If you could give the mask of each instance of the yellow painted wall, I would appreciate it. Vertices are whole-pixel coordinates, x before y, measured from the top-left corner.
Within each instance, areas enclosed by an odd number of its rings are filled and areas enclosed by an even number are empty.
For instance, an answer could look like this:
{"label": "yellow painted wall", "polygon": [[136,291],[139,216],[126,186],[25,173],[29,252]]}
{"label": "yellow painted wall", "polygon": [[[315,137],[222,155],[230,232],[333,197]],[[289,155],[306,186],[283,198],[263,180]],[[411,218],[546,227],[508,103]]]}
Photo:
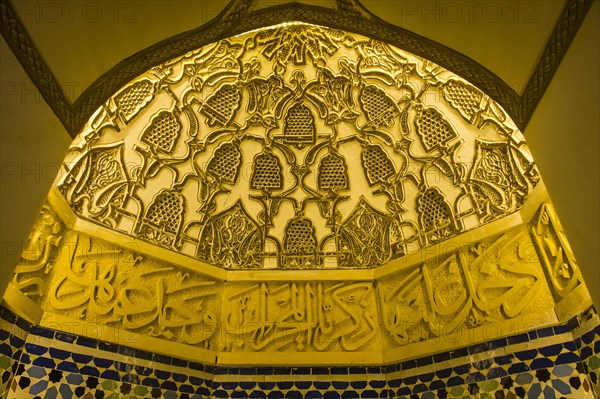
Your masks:
{"label": "yellow painted wall", "polygon": [[560,66],[524,133],[573,249],[595,304],[600,305],[600,269],[599,234],[600,218],[599,214],[600,160],[599,156],[600,140],[600,73],[600,2],[595,2]]}

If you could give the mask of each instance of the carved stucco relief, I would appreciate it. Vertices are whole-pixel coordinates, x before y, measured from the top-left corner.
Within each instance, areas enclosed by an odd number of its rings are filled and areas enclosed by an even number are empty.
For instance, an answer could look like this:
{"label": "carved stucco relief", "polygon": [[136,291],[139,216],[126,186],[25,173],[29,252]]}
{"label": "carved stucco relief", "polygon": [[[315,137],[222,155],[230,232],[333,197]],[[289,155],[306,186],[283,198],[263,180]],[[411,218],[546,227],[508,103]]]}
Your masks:
{"label": "carved stucco relief", "polygon": [[[374,280],[289,280],[283,270],[279,279],[259,280],[222,281],[140,253],[136,241],[113,243],[65,229],[49,205],[45,206],[30,237],[27,249],[44,242],[29,259],[24,258],[12,281],[18,289],[38,303],[45,312],[94,326],[93,334],[104,328],[142,335],[219,352],[376,352],[417,343],[427,344],[451,337],[467,336],[471,330],[484,329],[494,336],[506,335],[536,325],[536,315],[546,314],[562,298],[567,296],[581,281],[577,265],[560,256],[563,244],[552,243],[548,237],[549,229],[556,240],[564,240],[550,206],[545,203],[530,226],[519,226],[494,237],[456,247],[424,262],[403,266]],[[544,238],[544,248],[552,248],[555,258],[564,262],[547,262],[535,237]],[[31,261],[44,265],[34,269]]]}
{"label": "carved stucco relief", "polygon": [[56,184],[77,215],[123,233],[224,268],[356,268],[375,267],[517,211],[539,176],[522,136],[498,104],[469,83],[438,66],[383,43],[338,30],[298,23],[247,33],[192,52],[150,70],[117,93],[96,112],[75,141],[65,161],[66,172]]}
{"label": "carved stucco relief", "polygon": [[[71,147],[53,193],[35,225],[12,280],[12,286],[39,305],[47,315],[178,344],[214,354],[268,353],[393,353],[393,360],[410,357],[415,344],[427,351],[442,338],[497,327],[499,336],[553,321],[547,313],[584,283],[550,204],[544,204],[529,226],[514,218],[540,179],[522,134],[494,101],[469,83],[434,64],[380,42],[346,32],[298,23],[247,33],[201,48],[148,71],[118,92],[95,113]],[[486,237],[468,241],[460,235],[476,228]],[[501,219],[490,234],[483,225]],[[427,250],[439,251],[437,258],[426,257]],[[427,260],[419,261],[413,256],[421,250]]]}
{"label": "carved stucco relief", "polygon": [[296,282],[291,281],[268,283],[229,283],[225,290],[225,300],[223,305],[224,351],[255,351],[289,351],[293,352],[314,351],[336,352],[345,351],[369,351],[376,352],[381,350],[380,333],[373,281]]}
{"label": "carved stucco relief", "polygon": [[555,305],[541,265],[525,226],[499,236],[479,242],[465,245],[457,251],[442,255],[420,265],[389,275],[377,284],[385,334],[392,346],[402,346],[412,343],[449,337],[455,339],[468,336],[468,330],[483,326],[490,339],[530,328],[526,323],[518,324],[509,322],[527,315],[542,315]]}

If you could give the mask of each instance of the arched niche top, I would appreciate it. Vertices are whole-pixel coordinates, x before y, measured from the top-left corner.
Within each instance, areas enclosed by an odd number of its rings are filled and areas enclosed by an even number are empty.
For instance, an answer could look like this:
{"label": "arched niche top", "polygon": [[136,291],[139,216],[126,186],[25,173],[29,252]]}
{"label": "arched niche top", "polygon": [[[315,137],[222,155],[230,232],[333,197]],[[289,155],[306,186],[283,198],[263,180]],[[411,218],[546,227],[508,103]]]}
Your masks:
{"label": "arched niche top", "polygon": [[161,247],[222,268],[340,269],[377,267],[516,212],[540,178],[520,131],[500,105],[475,86],[438,65],[383,42],[341,30],[299,22],[290,22],[237,35],[195,50],[157,66],[128,83],[95,112],[75,140],[65,160],[66,173],[57,180],[56,186],[77,217]]}
{"label": "arched niche top", "polygon": [[[336,0],[331,3],[331,7],[294,2],[272,5],[268,3],[262,4],[256,0],[231,0],[213,20],[191,31],[182,33],[166,39],[141,51],[122,61],[96,80],[77,100],[62,119],[72,135],[76,135],[96,108],[130,80],[154,66],[180,56],[188,51],[205,46],[216,41],[250,31],[284,23],[299,22],[340,29],[357,34],[367,36],[390,44],[432,61],[470,81],[497,101],[522,130],[525,126],[532,111],[530,98],[521,98],[506,82],[489,70],[470,58],[444,45],[382,20],[370,12],[357,0]],[[63,104],[59,113],[65,112],[67,105]]]}

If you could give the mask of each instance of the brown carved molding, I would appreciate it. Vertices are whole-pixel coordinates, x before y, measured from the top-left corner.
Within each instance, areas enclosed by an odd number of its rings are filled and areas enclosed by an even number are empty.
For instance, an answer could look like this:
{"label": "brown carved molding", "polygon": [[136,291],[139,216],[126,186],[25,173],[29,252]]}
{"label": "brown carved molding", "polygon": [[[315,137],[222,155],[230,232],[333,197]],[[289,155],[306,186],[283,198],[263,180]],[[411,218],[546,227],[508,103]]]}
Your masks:
{"label": "brown carved molding", "polygon": [[518,123],[522,123],[526,126],[554,75],[563,58],[570,46],[589,9],[593,2],[592,0],[569,0],[565,6],[546,44],[541,57],[532,74],[520,98],[521,112],[520,118]]}
{"label": "brown carved molding", "polygon": [[369,12],[356,0],[336,0],[336,9],[293,3],[253,11],[255,0],[233,0],[216,18],[194,30],[171,37],[145,49],[122,61],[96,80],[74,103],[70,103],[57,80],[38,50],[9,0],[0,0],[1,33],[27,73],[70,134],[74,137],[94,111],[121,87],[138,75],[161,63],[207,44],[251,30],[286,22],[297,21],[340,29],[364,35],[390,44],[434,62],[468,80],[500,104],[523,131],[592,4],[592,0],[569,0],[566,5],[547,43],[542,56],[521,97],[503,80],[483,66],[466,56],[441,44],[384,21]]}
{"label": "brown carved molding", "polygon": [[9,0],[0,0],[0,31],[5,40],[32,81],[36,86],[47,103],[58,117],[69,133],[73,136],[78,133],[74,127],[72,118],[74,106],[70,103],[58,81],[43,58]]}

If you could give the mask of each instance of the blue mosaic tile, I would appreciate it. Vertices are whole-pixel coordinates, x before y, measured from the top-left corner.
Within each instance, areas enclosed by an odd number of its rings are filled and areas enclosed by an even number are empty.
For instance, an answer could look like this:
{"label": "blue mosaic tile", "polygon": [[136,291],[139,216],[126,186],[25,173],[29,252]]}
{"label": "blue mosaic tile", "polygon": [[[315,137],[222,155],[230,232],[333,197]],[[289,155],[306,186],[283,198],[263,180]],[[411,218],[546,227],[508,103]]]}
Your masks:
{"label": "blue mosaic tile", "polygon": [[32,326],[29,332],[31,334],[44,337],[53,339],[55,334],[55,330],[53,330],[39,326],[33,325],[35,326]]}
{"label": "blue mosaic tile", "polygon": [[448,387],[459,385],[463,385],[465,382],[464,378],[457,376],[453,376],[448,379],[447,383],[446,383]]}
{"label": "blue mosaic tile", "polygon": [[193,387],[192,386],[187,384],[184,384],[180,386],[179,390],[180,392],[189,393],[193,394],[195,392]]}
{"label": "blue mosaic tile", "polygon": [[143,378],[141,381],[141,384],[145,386],[156,387],[160,387],[160,384],[158,380],[154,378],[148,377],[147,378]]}
{"label": "blue mosaic tile", "polygon": [[547,357],[554,356],[560,354],[563,348],[562,344],[555,344],[549,346],[543,347],[539,349],[540,354]]}
{"label": "blue mosaic tile", "polygon": [[401,363],[401,370],[408,370],[414,368],[418,367],[417,366],[416,360],[411,360]]}
{"label": "blue mosaic tile", "polygon": [[118,362],[112,362],[116,370],[123,372],[129,373],[130,372],[134,369],[134,365],[128,364],[130,363]]}
{"label": "blue mosaic tile", "polygon": [[521,361],[529,360],[534,359],[537,355],[539,350],[535,349],[531,349],[533,350],[528,350],[516,352],[514,354],[517,359]]}
{"label": "blue mosaic tile", "polygon": [[435,391],[446,387],[446,385],[444,381],[440,379],[432,381],[428,388],[429,388],[429,391]]}
{"label": "blue mosaic tile", "polygon": [[451,359],[461,358],[467,356],[468,356],[468,349],[466,348],[459,348],[461,349],[457,349],[450,352]]}
{"label": "blue mosaic tile", "polygon": [[[189,363],[187,360],[175,358],[173,357],[171,361],[171,365],[179,367],[187,368]],[[136,353],[136,357],[140,357],[137,355]]]}
{"label": "blue mosaic tile", "polygon": [[154,372],[155,377],[159,379],[160,380],[166,380],[170,378],[171,376],[171,372],[166,371],[158,369],[155,369]]}
{"label": "blue mosaic tile", "polygon": [[418,378],[421,382],[428,382],[432,381],[435,375],[432,371],[431,373],[427,373],[419,375]]}
{"label": "blue mosaic tile", "polygon": [[422,367],[430,365],[434,363],[433,357],[431,356],[425,356],[427,357],[420,358],[416,360],[416,363],[418,367]]}
{"label": "blue mosaic tile", "polygon": [[[348,388],[349,386],[349,382],[347,381],[332,381],[332,386],[337,390],[343,390]],[[279,383],[277,384],[280,389],[285,389],[285,386],[282,386],[281,383]]]}
{"label": "blue mosaic tile", "polygon": [[410,375],[412,376],[408,376],[404,377],[403,382],[404,384],[409,385],[413,385],[417,383],[418,379],[418,375]]}
{"label": "blue mosaic tile", "polygon": [[588,358],[594,355],[594,353],[593,349],[589,346],[585,346],[581,348],[580,353],[580,358],[583,360]]}
{"label": "blue mosaic tile", "polygon": [[373,388],[377,389],[385,387],[387,382],[385,380],[381,380],[377,379],[379,380],[371,380],[369,381],[369,385]]}
{"label": "blue mosaic tile", "polygon": [[76,363],[85,364],[89,363],[93,360],[93,356],[88,355],[79,353],[73,353],[71,357]]}
{"label": "blue mosaic tile", "polygon": [[529,339],[529,337],[527,333],[524,333],[520,334],[508,337],[507,340],[508,344],[512,345],[513,344],[523,343],[528,341]]}
{"label": "blue mosaic tile", "polygon": [[323,393],[319,392],[321,391],[313,390],[309,390],[311,391],[307,391],[304,397],[306,399],[319,399],[323,398]]}
{"label": "blue mosaic tile", "polygon": [[61,360],[65,360],[71,356],[71,352],[58,349],[54,348],[49,348],[49,354],[52,358],[56,358]]}
{"label": "blue mosaic tile", "polygon": [[30,364],[31,362],[29,354],[25,353],[21,353],[23,354],[19,357],[19,362],[23,364]]}
{"label": "blue mosaic tile", "polygon": [[98,357],[95,357],[93,360],[93,364],[97,367],[106,369],[111,367],[113,365],[113,361],[111,360]]}
{"label": "blue mosaic tile", "polygon": [[568,353],[563,353],[558,356],[555,362],[556,365],[562,364],[575,363],[580,362],[581,360],[579,356],[576,353],[572,352],[566,352]]}
{"label": "blue mosaic tile", "polygon": [[565,333],[570,332],[570,328],[569,328],[568,324],[564,324],[560,325],[553,327],[554,335],[557,335]]}
{"label": "blue mosaic tile", "polygon": [[[264,397],[266,391],[269,397],[292,397],[304,393],[304,397],[309,397],[308,392],[313,392],[310,397],[391,397],[398,395],[408,396],[419,394],[418,399],[447,397],[449,388],[460,385],[473,395],[480,390],[479,384],[488,379],[503,380],[513,378],[521,383],[527,383],[535,372],[544,371],[549,376],[554,364],[551,359],[536,356],[544,349],[549,353],[555,353],[557,366],[564,361],[565,369],[556,368],[551,381],[552,392],[565,393],[568,387],[560,378],[567,378],[569,365],[579,358],[575,340],[564,344],[543,348],[539,351],[529,350],[478,361],[472,364],[465,364],[390,381],[380,378],[353,379],[349,382],[335,380],[335,375],[365,375],[365,368],[360,366],[327,368],[323,367],[274,368],[270,367],[248,368],[225,368],[195,364],[196,368],[201,368],[220,375],[269,375],[283,380],[275,383],[248,382],[214,383],[205,379],[107,360],[97,356],[91,363],[89,355],[77,358],[83,362],[87,361],[99,368],[102,373],[99,379],[114,381],[119,384],[122,393],[133,386],[141,384],[150,388],[149,395],[153,397],[180,398],[216,397],[223,394],[227,397]],[[468,354],[485,353],[491,348],[507,346],[510,339],[472,346],[383,367],[367,367],[366,372],[380,375],[386,371],[401,370],[408,373],[416,366],[439,363]],[[53,349],[49,353],[60,371],[67,373],[75,363],[66,361],[66,353]],[[96,341],[98,348],[110,348],[113,353],[127,353],[138,359],[151,357],[149,353],[116,346],[106,346]],[[311,378],[295,381],[285,381],[286,376],[312,375],[327,376],[334,381],[310,382]],[[81,375],[90,376],[85,385],[95,382],[96,386],[87,389],[98,389],[98,376],[88,369],[82,367]],[[162,360],[166,364],[180,365],[188,362],[166,356],[152,355],[152,359]],[[67,397],[70,388],[65,384],[54,387],[51,395],[61,395]],[[42,367],[37,367],[38,372],[44,373],[52,367],[49,363]],[[582,356],[592,350],[591,346],[582,346]],[[520,386],[505,388],[506,380],[501,389],[510,389],[517,392]],[[527,333],[528,338],[540,335],[538,330],[535,335]],[[20,383],[27,387],[31,386],[23,379]],[[547,389],[540,385],[540,392],[545,393]],[[45,357],[40,357],[35,360],[43,363]],[[75,396],[80,397],[84,393],[80,390]],[[72,340],[80,343],[79,336]],[[119,371],[106,369],[113,366]],[[44,349],[32,347],[36,352]],[[214,396],[211,387],[219,394]],[[108,366],[103,370],[98,364]]]}
{"label": "blue mosaic tile", "polygon": [[97,368],[88,366],[84,366],[80,369],[80,373],[87,375],[98,377],[100,376],[99,370]]}
{"label": "blue mosaic tile", "polygon": [[58,370],[70,372],[79,372],[79,367],[75,363],[68,361],[63,361],[59,363],[58,363],[56,367]]}
{"label": "blue mosaic tile", "polygon": [[552,336],[554,335],[554,329],[551,327],[547,327],[545,328],[544,328],[537,330],[537,334],[540,338]]}
{"label": "blue mosaic tile", "polygon": [[[171,357],[159,354],[153,354],[152,360],[155,362],[157,362],[170,365],[172,360],[172,358]],[[191,364],[190,366],[192,368],[193,368]]]}
{"label": "blue mosaic tile", "polygon": [[32,363],[36,366],[44,367],[45,368],[52,369],[56,367],[56,365],[55,361],[49,358],[41,357],[37,357],[39,358],[34,359]]}
{"label": "blue mosaic tile", "polygon": [[456,374],[461,375],[469,373],[470,369],[471,371],[472,365],[470,364],[464,364],[459,366],[453,367],[453,370]]}
{"label": "blue mosaic tile", "polygon": [[100,343],[96,340],[81,336],[78,336],[76,342],[79,345],[95,349],[96,348],[98,347],[98,343]]}
{"label": "blue mosaic tile", "polygon": [[113,370],[105,370],[101,373],[100,377],[105,379],[116,380],[120,380],[120,375],[117,371]]}
{"label": "blue mosaic tile", "polygon": [[311,373],[315,375],[325,375],[330,374],[330,370],[328,368],[324,367],[314,367],[311,369]]}
{"label": "blue mosaic tile", "polygon": [[435,363],[439,363],[445,361],[450,360],[450,353],[448,352],[442,352],[444,353],[440,353],[433,355],[433,359]]}
{"label": "blue mosaic tile", "polygon": [[448,378],[453,372],[453,369],[451,368],[447,368],[440,370],[436,370],[435,373],[437,378],[442,379]]}
{"label": "blue mosaic tile", "polygon": [[330,369],[331,374],[340,375],[347,375],[349,372],[349,368],[347,367],[334,367]]}
{"label": "blue mosaic tile", "polygon": [[530,367],[524,363],[513,363],[508,369],[508,373],[511,374],[516,374],[518,373],[530,371]]}
{"label": "blue mosaic tile", "polygon": [[418,384],[417,384],[412,388],[412,392],[416,394],[428,391],[428,387],[426,384],[420,383]]}
{"label": "blue mosaic tile", "polygon": [[[187,363],[187,367],[188,367],[195,370],[201,371],[205,371],[205,366],[197,362],[191,362],[191,361]],[[167,364],[171,364],[172,360],[173,359],[169,359],[167,362],[164,356],[155,356],[153,361],[160,361],[163,363]]]}
{"label": "blue mosaic tile", "polygon": [[176,391],[177,389],[177,385],[175,382],[171,381],[162,381],[160,387],[162,389]]}
{"label": "blue mosaic tile", "polygon": [[25,348],[28,353],[38,355],[42,355],[48,352],[48,348],[38,345],[30,343],[25,343]]}
{"label": "blue mosaic tile", "polygon": [[12,357],[13,353],[13,349],[11,345],[7,343],[0,343],[0,354],[4,355],[8,357]]}
{"label": "blue mosaic tile", "polygon": [[578,350],[578,348],[577,344],[573,341],[567,341],[562,344],[564,348],[570,351],[574,351]]}
{"label": "blue mosaic tile", "polygon": [[536,370],[542,368],[548,368],[554,366],[554,362],[547,358],[543,357],[542,358],[538,358],[533,360],[530,366],[531,370]]}
{"label": "blue mosaic tile", "polygon": [[[368,385],[367,381],[361,380],[363,381],[351,381],[350,383],[350,387],[354,389],[365,389]],[[297,382],[296,385],[298,388],[302,388],[300,386],[299,387]],[[310,387],[310,382],[308,382],[309,384]]]}
{"label": "blue mosaic tile", "polygon": [[189,379],[188,378],[186,375],[179,373],[172,373],[172,378],[177,382],[185,382]]}

